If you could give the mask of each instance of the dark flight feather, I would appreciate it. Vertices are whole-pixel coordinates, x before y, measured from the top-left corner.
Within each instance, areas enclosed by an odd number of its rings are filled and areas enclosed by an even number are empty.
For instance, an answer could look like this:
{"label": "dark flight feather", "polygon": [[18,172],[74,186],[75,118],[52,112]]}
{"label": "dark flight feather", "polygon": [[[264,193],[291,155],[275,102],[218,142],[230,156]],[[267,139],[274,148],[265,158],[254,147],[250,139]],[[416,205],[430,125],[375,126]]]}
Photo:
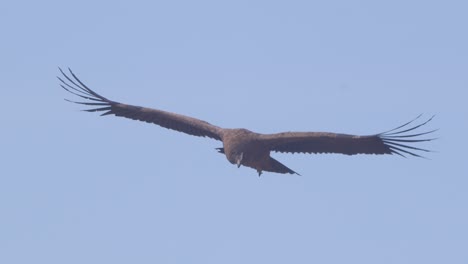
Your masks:
{"label": "dark flight feather", "polygon": [[89,88],[69,69],[71,77],[59,68],[65,79],[57,77],[61,83],[61,87],[72,94],[84,99],[94,101],[92,102],[79,102],[68,100],[67,101],[89,106],[104,106],[83,110],[89,112],[104,112],[100,115],[114,115],[155,124],[163,127],[196,136],[209,137],[218,140],[222,140],[221,136],[221,128],[210,124],[204,121],[190,117],[164,111],[148,108],[119,103],[108,99],[100,95]]}
{"label": "dark flight feather", "polygon": [[295,153],[339,153],[348,155],[363,154],[395,154],[405,156],[404,154],[408,154],[414,156],[423,157],[413,151],[430,152],[428,150],[411,146],[410,143],[417,143],[434,140],[434,138],[422,139],[417,137],[435,132],[435,130],[414,134],[404,134],[419,128],[428,123],[433,117],[422,123],[413,127],[407,128],[411,124],[420,118],[420,115],[417,118],[403,125],[389,131],[375,135],[363,136],[333,133],[323,132],[291,132],[263,135],[260,137],[269,146],[271,151]]}

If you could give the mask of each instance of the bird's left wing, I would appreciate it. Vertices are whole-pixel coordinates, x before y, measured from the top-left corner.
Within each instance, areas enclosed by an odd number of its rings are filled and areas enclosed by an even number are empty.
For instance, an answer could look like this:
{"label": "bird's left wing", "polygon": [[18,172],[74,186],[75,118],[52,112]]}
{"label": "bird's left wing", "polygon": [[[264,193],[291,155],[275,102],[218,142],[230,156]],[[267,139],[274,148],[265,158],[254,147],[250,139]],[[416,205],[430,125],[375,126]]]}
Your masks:
{"label": "bird's left wing", "polygon": [[437,130],[418,133],[411,132],[431,121],[433,117],[421,124],[409,127],[411,123],[420,117],[390,131],[374,135],[364,136],[353,135],[323,132],[288,132],[282,133],[261,135],[260,139],[268,146],[271,151],[295,153],[339,153],[348,155],[363,154],[395,154],[403,156],[408,155],[423,157],[417,152],[429,152],[429,150],[421,148],[415,147],[411,144],[434,140],[434,138],[420,138]]}
{"label": "bird's left wing", "polygon": [[61,87],[67,91],[83,99],[88,100],[85,102],[78,102],[67,100],[68,101],[84,105],[95,107],[95,108],[84,110],[90,112],[104,112],[100,115],[107,115],[114,114],[114,115],[155,124],[163,127],[185,133],[191,135],[205,137],[209,137],[218,140],[222,140],[222,129],[207,122],[195,118],[160,110],[137,106],[120,103],[108,99],[98,94],[89,88],[75,76],[75,74],[69,69],[71,77],[67,75],[59,68],[64,78],[57,77],[61,82]]}

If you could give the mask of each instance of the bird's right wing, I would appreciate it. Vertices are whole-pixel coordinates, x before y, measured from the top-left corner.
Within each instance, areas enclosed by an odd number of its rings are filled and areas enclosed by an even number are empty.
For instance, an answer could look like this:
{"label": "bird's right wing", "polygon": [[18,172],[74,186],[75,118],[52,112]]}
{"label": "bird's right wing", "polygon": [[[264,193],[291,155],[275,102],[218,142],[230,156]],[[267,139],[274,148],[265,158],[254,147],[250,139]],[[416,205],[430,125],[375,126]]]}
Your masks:
{"label": "bird's right wing", "polygon": [[60,69],[65,79],[58,77],[61,82],[61,87],[67,91],[83,99],[88,100],[85,102],[78,102],[67,100],[68,101],[84,105],[93,106],[97,108],[83,110],[90,112],[104,112],[100,115],[108,115],[113,114],[117,116],[125,117],[130,119],[153,123],[162,127],[174,130],[195,136],[207,137],[222,141],[222,129],[207,122],[194,118],[178,114],[150,108],[124,104],[110,100],[98,94],[89,88],[75,76],[75,74],[69,69],[71,76],[69,76]]}
{"label": "bird's right wing", "polygon": [[431,138],[421,138],[421,136],[432,133],[437,130],[418,133],[407,133],[413,131],[429,122],[432,118],[430,119],[418,125],[412,127],[408,127],[414,120],[392,130],[379,134],[364,136],[343,134],[324,132],[288,132],[282,133],[261,135],[260,138],[271,151],[295,153],[339,153],[348,155],[363,154],[395,154],[403,156],[407,154],[409,155],[421,157],[417,152],[428,152],[428,150],[413,146],[411,144],[434,140]]}

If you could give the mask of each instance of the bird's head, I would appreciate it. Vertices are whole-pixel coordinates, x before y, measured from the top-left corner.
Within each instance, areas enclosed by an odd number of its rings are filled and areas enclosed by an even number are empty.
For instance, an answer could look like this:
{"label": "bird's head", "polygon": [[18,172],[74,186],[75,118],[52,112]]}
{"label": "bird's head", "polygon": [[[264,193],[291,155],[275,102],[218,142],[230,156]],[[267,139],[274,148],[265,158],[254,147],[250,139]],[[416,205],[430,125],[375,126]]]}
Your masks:
{"label": "bird's head", "polygon": [[219,152],[217,153],[225,154],[224,148],[217,148],[215,149]]}
{"label": "bird's head", "polygon": [[243,152],[240,152],[230,151],[226,153],[224,148],[216,148],[217,151],[222,154],[225,154],[227,158],[232,164],[236,164],[239,168],[242,164],[243,158],[244,157]]}

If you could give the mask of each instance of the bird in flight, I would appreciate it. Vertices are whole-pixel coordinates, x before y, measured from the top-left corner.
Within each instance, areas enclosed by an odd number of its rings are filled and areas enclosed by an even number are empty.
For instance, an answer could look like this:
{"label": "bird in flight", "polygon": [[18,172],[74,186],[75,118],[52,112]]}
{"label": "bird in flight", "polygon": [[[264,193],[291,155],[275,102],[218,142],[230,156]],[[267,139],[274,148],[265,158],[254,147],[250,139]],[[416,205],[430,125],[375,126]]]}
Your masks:
{"label": "bird in flight", "polygon": [[222,141],[223,147],[217,148],[218,152],[224,154],[229,162],[238,166],[242,165],[255,169],[259,176],[265,171],[286,174],[299,174],[281,163],[270,156],[270,152],[301,153],[317,154],[328,153],[338,153],[347,155],[366,154],[395,154],[405,157],[405,155],[420,157],[422,152],[429,152],[429,150],[413,146],[416,143],[434,140],[435,139],[423,137],[437,130],[422,132],[413,132],[417,129],[427,124],[433,117],[421,123],[412,125],[421,115],[413,120],[387,132],[365,136],[323,132],[287,132],[271,134],[259,134],[243,128],[237,129],[222,128],[192,117],[156,109],[125,104],[107,99],[89,88],[69,68],[69,75],[59,68],[63,76],[58,78],[62,88],[85,101],[78,102],[64,99],[71,102],[92,107],[83,111],[92,112],[102,112],[101,116],[113,115],[155,124],[165,128],[174,130],[195,136],[206,137]]}

